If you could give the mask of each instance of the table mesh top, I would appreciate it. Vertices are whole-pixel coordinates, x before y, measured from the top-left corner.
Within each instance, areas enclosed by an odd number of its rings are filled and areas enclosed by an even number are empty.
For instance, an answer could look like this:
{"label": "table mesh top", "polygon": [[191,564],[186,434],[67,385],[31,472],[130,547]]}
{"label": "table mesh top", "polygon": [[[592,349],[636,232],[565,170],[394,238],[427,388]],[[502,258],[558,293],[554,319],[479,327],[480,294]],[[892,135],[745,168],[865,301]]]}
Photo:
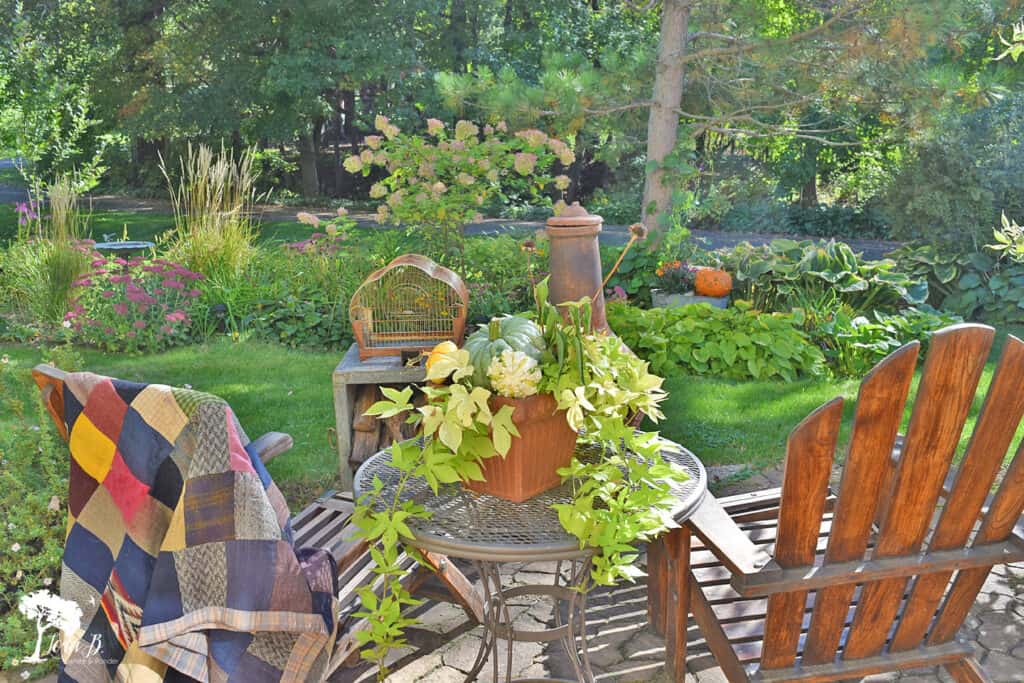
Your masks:
{"label": "table mesh top", "polygon": [[[458,484],[442,485],[436,497],[424,479],[416,477],[406,483],[403,499],[413,499],[432,514],[429,520],[411,520],[408,525],[416,538],[417,544],[425,549],[465,558],[513,560],[520,556],[536,559],[560,559],[586,555],[579,547],[577,540],[564,531],[551,505],[571,502],[572,492],[570,482],[549,490],[521,503],[517,503],[467,490]],[[680,523],[690,516],[706,491],[707,483],[706,473],[700,461],[687,450],[673,444],[663,452],[663,457],[686,471],[690,479],[672,485],[676,500],[672,515]],[[376,476],[384,483],[383,501],[392,501],[401,472],[390,465],[390,451],[382,451],[369,458],[357,472],[354,486],[357,496],[369,491]],[[585,461],[596,458],[599,452],[596,446],[579,444],[575,455]]]}

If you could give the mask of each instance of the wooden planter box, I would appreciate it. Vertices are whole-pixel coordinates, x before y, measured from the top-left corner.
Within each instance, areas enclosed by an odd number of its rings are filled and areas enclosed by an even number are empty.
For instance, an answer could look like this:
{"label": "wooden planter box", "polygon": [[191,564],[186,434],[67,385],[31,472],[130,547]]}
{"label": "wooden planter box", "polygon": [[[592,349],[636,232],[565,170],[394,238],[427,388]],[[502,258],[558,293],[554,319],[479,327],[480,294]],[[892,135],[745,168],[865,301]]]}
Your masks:
{"label": "wooden planter box", "polygon": [[520,433],[520,437],[513,437],[511,449],[503,459],[499,454],[484,461],[481,468],[486,481],[465,483],[465,488],[515,502],[522,502],[561,483],[557,470],[568,465],[573,457],[577,435],[566,421],[566,411],[557,409],[557,403],[551,394],[539,394],[523,399],[493,397],[490,402],[492,412],[504,405],[513,405],[515,409],[512,419]]}
{"label": "wooden planter box", "polygon": [[728,304],[729,296],[713,297],[697,296],[693,292],[681,293],[668,293],[658,289],[651,289],[652,304],[654,307],[665,308],[671,308],[694,304],[707,303],[716,308],[725,309]]}

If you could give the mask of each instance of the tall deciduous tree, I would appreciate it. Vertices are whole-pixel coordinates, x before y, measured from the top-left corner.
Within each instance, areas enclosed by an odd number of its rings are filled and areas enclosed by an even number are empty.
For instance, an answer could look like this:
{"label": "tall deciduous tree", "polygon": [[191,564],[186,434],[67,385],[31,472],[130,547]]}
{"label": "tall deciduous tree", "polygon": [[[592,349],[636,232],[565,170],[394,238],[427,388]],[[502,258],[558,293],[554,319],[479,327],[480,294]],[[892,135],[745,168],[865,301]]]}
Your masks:
{"label": "tall deciduous tree", "polygon": [[[548,68],[531,82],[482,72],[473,84],[466,79],[442,78],[442,87],[454,103],[469,102],[508,116],[530,115],[550,121],[553,126],[590,126],[594,119],[613,120],[620,132],[633,111],[646,111],[646,158],[646,171],[642,207],[644,221],[655,231],[666,226],[674,196],[693,172],[694,139],[706,135],[727,136],[744,141],[778,137],[807,142],[807,154],[829,146],[856,146],[861,142],[852,135],[862,117],[884,115],[894,128],[915,126],[940,97],[926,59],[934,45],[969,42],[977,38],[963,28],[962,11],[970,2],[936,3],[922,0],[894,3],[887,0],[791,0],[768,3],[756,0],[666,0],[636,1],[630,4],[639,15],[659,18],[659,37],[627,59],[600,59],[572,64],[548,56]],[[807,183],[803,189],[807,203],[813,202],[814,189]]]}

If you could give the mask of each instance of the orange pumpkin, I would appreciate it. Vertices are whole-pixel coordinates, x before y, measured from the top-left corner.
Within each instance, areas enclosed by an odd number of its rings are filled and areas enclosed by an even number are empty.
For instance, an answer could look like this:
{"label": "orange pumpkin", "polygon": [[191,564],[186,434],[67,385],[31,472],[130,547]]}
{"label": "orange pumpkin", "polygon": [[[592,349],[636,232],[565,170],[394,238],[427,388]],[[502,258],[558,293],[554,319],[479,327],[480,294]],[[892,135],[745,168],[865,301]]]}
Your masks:
{"label": "orange pumpkin", "polygon": [[727,272],[717,269],[705,268],[697,271],[695,278],[695,292],[698,296],[717,297],[727,296],[732,291],[732,281],[731,277]]}

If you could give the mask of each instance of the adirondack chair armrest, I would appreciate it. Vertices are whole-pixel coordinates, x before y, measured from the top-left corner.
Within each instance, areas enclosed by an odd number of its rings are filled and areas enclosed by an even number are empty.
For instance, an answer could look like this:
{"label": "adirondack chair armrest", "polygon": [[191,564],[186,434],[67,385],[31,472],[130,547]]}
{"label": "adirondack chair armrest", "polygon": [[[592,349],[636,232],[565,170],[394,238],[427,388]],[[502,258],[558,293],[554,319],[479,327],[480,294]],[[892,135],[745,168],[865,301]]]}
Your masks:
{"label": "adirondack chair armrest", "polygon": [[275,457],[291,449],[294,444],[293,438],[289,434],[278,432],[269,432],[256,439],[250,444],[255,450],[263,463],[266,464]]}
{"label": "adirondack chair armrest", "polygon": [[734,586],[742,585],[744,578],[778,568],[770,555],[753,543],[748,536],[733,520],[718,501],[712,495],[706,495],[698,509],[689,519],[687,523],[708,550],[712,552],[732,573]]}

